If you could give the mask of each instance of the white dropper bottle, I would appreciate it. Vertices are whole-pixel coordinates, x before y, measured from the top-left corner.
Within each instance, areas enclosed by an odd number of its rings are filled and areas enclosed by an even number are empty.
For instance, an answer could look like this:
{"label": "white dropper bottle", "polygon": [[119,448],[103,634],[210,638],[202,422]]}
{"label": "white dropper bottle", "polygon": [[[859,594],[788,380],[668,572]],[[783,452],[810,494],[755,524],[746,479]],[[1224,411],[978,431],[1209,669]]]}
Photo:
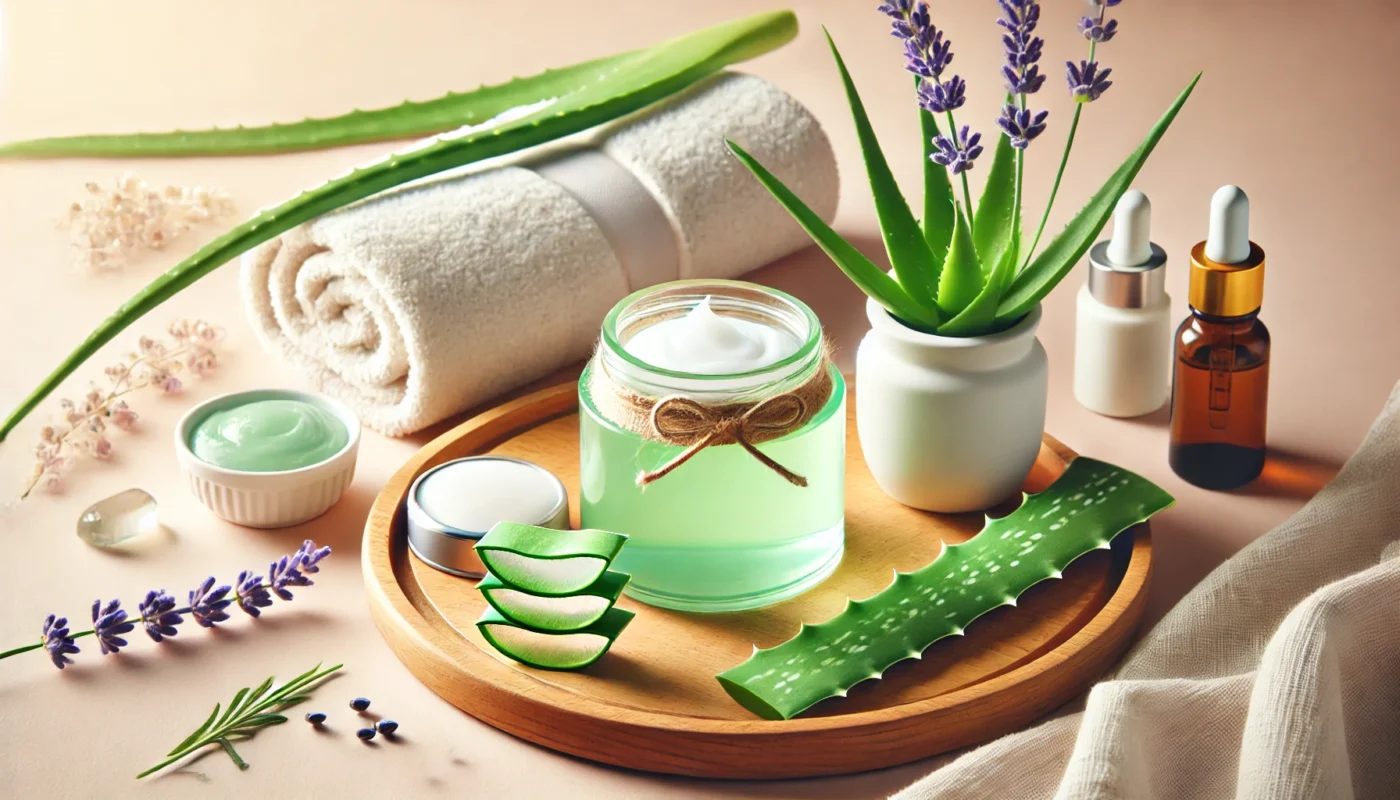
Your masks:
{"label": "white dropper bottle", "polygon": [[1169,397],[1172,345],[1170,299],[1165,290],[1166,252],[1151,241],[1151,203],[1141,191],[1127,191],[1116,205],[1112,239],[1095,245],[1089,253],[1090,276],[1077,296],[1074,390],[1077,401],[1094,412],[1115,417],[1137,417],[1160,409]]}

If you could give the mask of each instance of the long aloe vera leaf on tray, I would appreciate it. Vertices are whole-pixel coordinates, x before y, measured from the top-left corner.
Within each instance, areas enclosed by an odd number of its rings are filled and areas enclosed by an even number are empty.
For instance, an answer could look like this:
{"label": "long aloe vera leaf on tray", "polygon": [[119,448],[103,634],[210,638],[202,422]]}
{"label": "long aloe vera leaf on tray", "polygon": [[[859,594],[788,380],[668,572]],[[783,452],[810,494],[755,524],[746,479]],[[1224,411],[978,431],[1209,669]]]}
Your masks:
{"label": "long aloe vera leaf on tray", "polygon": [[477,587],[489,604],[505,617],[523,626],[540,630],[567,632],[585,628],[597,621],[615,604],[631,577],[626,573],[609,570],[588,586],[568,596],[560,597],[530,593],[508,583],[489,573],[479,582]]}
{"label": "long aloe vera leaf on tray", "polygon": [[531,594],[553,597],[568,596],[584,590],[599,580],[627,540],[623,534],[591,529],[564,531],[510,522],[496,523],[475,546],[475,551],[492,575],[502,582]]}
{"label": "long aloe vera leaf on tray", "polygon": [[635,616],[633,612],[611,607],[598,621],[581,630],[566,632],[546,632],[523,627],[502,616],[495,608],[488,607],[476,623],[483,637],[502,654],[529,666],[551,670],[572,670],[581,669],[595,662],[604,655]]}
{"label": "long aloe vera leaf on tray", "polygon": [[0,441],[82,363],[133,322],[229,260],[306,221],[401,184],[564,137],[640,110],[692,85],[728,65],[763,54],[793,39],[798,25],[791,11],[761,14],[714,26],[620,58],[604,74],[580,75],[578,84],[563,92],[552,78],[544,88],[528,79],[492,89],[489,107],[509,109],[478,125],[451,132],[429,142],[352,171],[260,213],[216,239],[147,285],[105,320],[0,423]]}
{"label": "long aloe vera leaf on tray", "polygon": [[918,659],[933,642],[962,633],[974,620],[999,607],[1013,604],[1026,590],[1045,580],[1059,578],[1066,567],[1089,551],[1109,548],[1115,536],[1174,504],[1174,499],[1158,486],[1133,473],[1102,461],[1081,457],[1046,491],[1025,497],[1021,507],[1006,517],[988,520],[982,532],[966,542],[946,547],[930,565],[911,573],[896,573],[892,585],[869,599],[849,602],[845,610],[825,623],[804,626],[795,637],[775,647],[756,651],[747,661],[717,676],[722,686],[739,704],[766,719],[790,719],[828,697],[844,697],[857,683],[880,678],[891,666],[906,659]]}

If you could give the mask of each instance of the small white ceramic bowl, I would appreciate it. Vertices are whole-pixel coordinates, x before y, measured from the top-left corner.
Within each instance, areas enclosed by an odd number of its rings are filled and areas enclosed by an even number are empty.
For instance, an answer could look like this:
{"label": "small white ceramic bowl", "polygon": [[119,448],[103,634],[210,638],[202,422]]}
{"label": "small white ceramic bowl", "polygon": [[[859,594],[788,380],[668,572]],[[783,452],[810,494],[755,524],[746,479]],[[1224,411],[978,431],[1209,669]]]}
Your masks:
{"label": "small white ceramic bowl", "polygon": [[[278,528],[299,524],[319,516],[336,503],[352,480],[357,456],[361,424],[357,415],[342,403],[319,393],[284,389],[265,389],[229,393],[208,400],[190,409],[180,420],[175,430],[175,446],[179,464],[194,494],[219,517],[239,525],[257,528]],[[195,428],[211,413],[243,403],[273,399],[297,400],[318,406],[331,413],[344,424],[349,434],[347,445],[324,462],[293,470],[267,472],[249,472],[222,468],[199,459],[190,448],[190,438]]]}

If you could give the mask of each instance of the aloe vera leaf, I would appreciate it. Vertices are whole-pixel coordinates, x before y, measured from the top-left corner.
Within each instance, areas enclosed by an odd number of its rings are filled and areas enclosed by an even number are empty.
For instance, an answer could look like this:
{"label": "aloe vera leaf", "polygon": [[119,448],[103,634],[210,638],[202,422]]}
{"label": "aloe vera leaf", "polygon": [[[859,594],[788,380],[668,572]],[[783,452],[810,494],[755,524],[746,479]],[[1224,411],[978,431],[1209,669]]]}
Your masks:
{"label": "aloe vera leaf", "polygon": [[777,178],[737,144],[729,140],[728,145],[742,164],[746,166],[806,231],[813,240],[861,290],[895,316],[918,327],[934,330],[941,321],[941,316],[936,309],[926,308],[914,300],[900,283],[878,267],[828,225]]}
{"label": "aloe vera leaf", "polygon": [[960,206],[956,206],[954,235],[947,259],[941,272],[937,301],[942,312],[950,317],[956,317],[973,302],[989,279],[984,274],[966,218]]}
{"label": "aloe vera leaf", "polygon": [[1202,76],[1198,72],[1136,149],[1068,225],[1017,277],[999,305],[997,316],[998,323],[1010,323],[1022,317],[1038,304],[1073,268],[1090,248],[1107,223],[1118,200],[1131,184],[1192,93]]}
{"label": "aloe vera leaf", "polygon": [[592,529],[565,531],[507,522],[496,524],[474,547],[491,574],[507,584],[531,594],[555,597],[571,595],[588,587],[600,578],[627,539],[625,535]]}
{"label": "aloe vera leaf", "polygon": [[636,50],[464,92],[453,92],[428,101],[407,101],[395,106],[370,110],[355,110],[339,116],[260,126],[184,131],[59,136],[0,144],[0,158],[106,157],[111,158],[212,156],[258,154],[322,149],[361,143],[424,136],[487,121],[507,111],[562,96],[613,70],[637,55]]}
{"label": "aloe vera leaf", "polygon": [[538,630],[561,632],[575,631],[587,627],[600,619],[607,610],[612,607],[631,578],[630,574],[608,570],[592,584],[566,597],[541,596],[508,584],[489,572],[476,586],[490,605],[506,618],[522,626]]}
{"label": "aloe vera leaf", "polygon": [[1004,249],[997,264],[974,300],[961,312],[938,329],[937,333],[942,336],[964,337],[982,335],[996,331],[996,312],[1000,298],[1013,279],[1017,263],[1017,249],[1014,245]]}
{"label": "aloe vera leaf", "polygon": [[1010,145],[1010,138],[1003,134],[998,137],[998,142],[991,167],[975,213],[972,231],[978,254],[985,268],[990,271],[1000,264],[1002,257],[1012,240],[1015,211],[1016,150]]}
{"label": "aloe vera leaf", "polygon": [[946,168],[933,161],[931,157],[935,150],[932,142],[941,134],[935,116],[925,109],[920,108],[920,124],[923,141],[924,204],[923,229],[926,241],[934,257],[936,269],[930,276],[930,284],[936,287],[940,272],[945,262],[952,239],[955,222],[955,204],[952,184]]}
{"label": "aloe vera leaf", "polygon": [[789,11],[765,13],[718,25],[633,54],[608,74],[599,76],[527,115],[497,124],[442,136],[435,141],[357,169],[263,212],[214,240],[146,286],[106,319],[0,424],[0,441],[74,370],[131,323],[230,259],[308,220],[390,188],[437,173],[560,138],[638,111],[687,87],[727,65],[762,54],[791,40],[797,32],[796,17]]}
{"label": "aloe vera leaf", "polygon": [[911,212],[882,151],[863,103],[835,43],[827,31],[827,40],[838,69],[855,125],[886,249],[899,283],[915,302],[928,309],[934,308],[937,267],[922,230]]}
{"label": "aloe vera leaf", "polygon": [[1043,493],[1026,496],[1018,510],[1001,519],[987,519],[984,529],[969,541],[946,547],[930,565],[910,573],[896,573],[892,585],[870,599],[849,602],[845,610],[826,623],[804,626],[795,637],[771,649],[757,650],[747,661],[716,676],[726,691],[745,708],[766,719],[789,719],[824,699],[844,695],[861,681],[881,678],[894,663],[920,656],[934,641],[961,634],[976,619],[999,606],[1012,605],[1027,589],[1047,579],[1058,578],[1071,563],[1089,551],[1108,548],[1114,536],[1175,503],[1171,496],[1148,480],[1106,462],[1080,457]]}
{"label": "aloe vera leaf", "polygon": [[635,616],[633,612],[618,608],[611,608],[597,621],[582,630],[563,632],[550,632],[521,627],[500,614],[495,608],[487,607],[476,623],[478,629],[489,644],[506,656],[529,666],[542,669],[564,671],[581,669],[590,665],[603,656]]}

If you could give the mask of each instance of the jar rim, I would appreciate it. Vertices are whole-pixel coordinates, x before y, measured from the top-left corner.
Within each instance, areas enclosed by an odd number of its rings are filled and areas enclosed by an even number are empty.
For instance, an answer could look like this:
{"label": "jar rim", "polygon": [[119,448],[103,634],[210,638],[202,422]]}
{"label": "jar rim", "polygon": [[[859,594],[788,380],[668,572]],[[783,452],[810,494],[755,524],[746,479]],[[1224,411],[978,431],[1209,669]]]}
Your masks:
{"label": "jar rim", "polygon": [[[809,306],[786,292],[751,282],[715,279],[689,279],[659,284],[636,291],[619,301],[605,317],[602,327],[602,349],[621,360],[625,365],[642,371],[646,376],[701,384],[699,391],[724,390],[722,384],[766,379],[781,380],[809,364],[818,362],[823,349],[823,334],[819,319]],[[742,300],[745,293],[776,301],[795,318],[805,323],[806,331],[789,330],[803,340],[794,353],[771,364],[746,372],[711,374],[696,373],[667,369],[648,363],[629,352],[622,341],[618,328],[625,315],[641,301],[664,292],[674,293],[677,298],[695,298],[696,305],[705,297],[736,298]],[[773,313],[772,318],[782,322],[779,314]]]}

